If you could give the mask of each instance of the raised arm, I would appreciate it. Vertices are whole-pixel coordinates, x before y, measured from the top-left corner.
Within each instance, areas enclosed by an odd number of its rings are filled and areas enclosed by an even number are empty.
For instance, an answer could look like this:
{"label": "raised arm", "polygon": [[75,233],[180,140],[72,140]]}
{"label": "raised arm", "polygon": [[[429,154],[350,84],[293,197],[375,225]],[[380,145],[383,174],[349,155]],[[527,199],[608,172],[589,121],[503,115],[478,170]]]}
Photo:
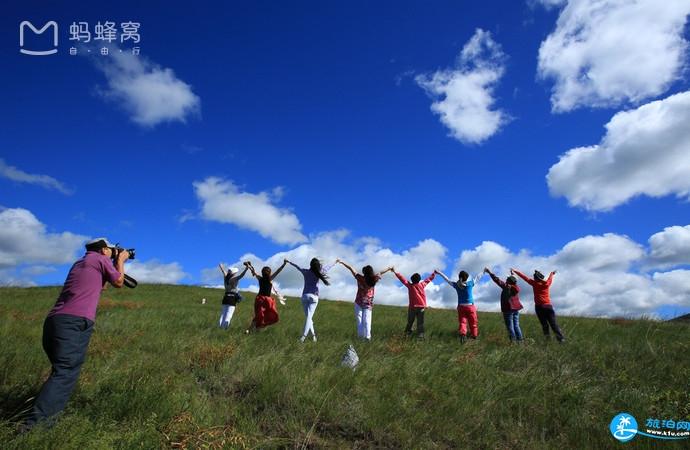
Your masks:
{"label": "raised arm", "polygon": [[393,271],[393,267],[391,266],[382,271],[377,274],[379,276],[381,276],[386,273],[390,271]]}
{"label": "raised arm", "polygon": [[286,265],[288,261],[286,260],[284,260],[283,264],[273,273],[271,277],[271,281],[283,270]]}
{"label": "raised arm", "polygon": [[343,261],[339,259],[337,259],[335,264],[337,264],[339,263],[349,270],[352,273],[353,277],[356,277],[357,273],[350,265]]}
{"label": "raised arm", "polygon": [[222,263],[219,263],[219,267],[222,274],[223,274],[223,278],[225,278],[226,274],[226,272],[224,268]]}
{"label": "raised arm", "polygon": [[302,271],[302,268],[296,264],[291,261],[284,259],[284,263],[287,263],[291,265],[297,269],[301,271]]}
{"label": "raised arm", "polygon": [[452,283],[448,277],[442,272],[437,269],[433,272],[441,276],[448,284],[452,286]]}
{"label": "raised arm", "polygon": [[484,270],[485,273],[489,274],[489,275],[494,282],[495,283],[500,287],[503,288],[505,284],[502,280],[499,279],[496,275],[492,273],[490,269],[486,268]]}
{"label": "raised arm", "polygon": [[407,287],[409,287],[410,284],[408,280],[407,280],[399,273],[393,268],[392,269],[395,275],[399,280],[401,283]]}
{"label": "raised arm", "polygon": [[244,270],[235,277],[238,280],[240,280],[246,273],[248,269],[248,265],[245,264],[245,266]]}
{"label": "raised arm", "polygon": [[421,282],[422,286],[424,286],[424,287],[429,283],[435,278],[436,273],[434,270],[428,277],[422,281]]}
{"label": "raised arm", "polygon": [[483,270],[482,272],[478,273],[473,279],[474,284],[476,285],[482,277],[484,273]]}
{"label": "raised arm", "polygon": [[534,281],[528,277],[518,270],[513,268],[511,268],[511,273],[513,273],[520,277],[521,278],[529,284],[532,285],[534,284]]}
{"label": "raised arm", "polygon": [[548,287],[549,286],[550,286],[553,280],[553,278],[556,273],[555,269],[554,271],[552,271],[546,281]]}
{"label": "raised arm", "polygon": [[253,276],[259,280],[262,278],[256,273],[256,271],[250,261],[247,265],[247,266],[251,272]]}

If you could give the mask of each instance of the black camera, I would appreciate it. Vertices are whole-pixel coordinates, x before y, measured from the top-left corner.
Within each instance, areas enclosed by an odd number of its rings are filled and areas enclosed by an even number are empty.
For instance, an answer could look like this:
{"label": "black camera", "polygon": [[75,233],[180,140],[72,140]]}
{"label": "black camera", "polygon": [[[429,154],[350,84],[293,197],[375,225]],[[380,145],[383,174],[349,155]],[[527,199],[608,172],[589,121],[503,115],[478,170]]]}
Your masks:
{"label": "black camera", "polygon": [[[129,255],[128,259],[135,259],[135,248],[125,249],[119,246],[119,244],[115,244],[112,248],[112,259],[113,265],[116,265],[119,253],[123,251],[128,251]],[[138,284],[137,280],[130,276],[126,274],[124,276],[124,285],[129,288],[135,288]]]}
{"label": "black camera", "polygon": [[129,258],[127,259],[135,259],[135,249],[133,248],[127,249],[120,247],[117,243],[112,249],[112,257],[114,261],[117,260],[118,256],[119,256],[120,252],[125,251],[129,252]]}

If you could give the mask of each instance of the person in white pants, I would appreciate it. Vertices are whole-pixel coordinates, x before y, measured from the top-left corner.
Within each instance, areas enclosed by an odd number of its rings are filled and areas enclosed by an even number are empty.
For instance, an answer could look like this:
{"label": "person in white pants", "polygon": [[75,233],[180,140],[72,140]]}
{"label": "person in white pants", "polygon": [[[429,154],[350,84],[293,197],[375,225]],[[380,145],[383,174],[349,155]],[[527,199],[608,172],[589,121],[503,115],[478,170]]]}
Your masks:
{"label": "person in white pants", "polygon": [[373,302],[375,291],[374,287],[384,273],[392,270],[392,266],[379,273],[375,273],[372,266],[368,265],[362,268],[362,274],[357,273],[350,265],[339,259],[335,262],[341,264],[349,270],[356,279],[358,286],[358,290],[356,295],[354,308],[358,337],[367,341],[371,340],[371,323]]}
{"label": "person in white pants", "polygon": [[304,278],[304,286],[302,294],[302,303],[305,316],[305,322],[302,335],[299,340],[303,343],[311,332],[313,341],[317,342],[313,319],[319,299],[319,291],[318,282],[321,281],[326,285],[330,284],[325,274],[333,265],[323,269],[321,262],[316,258],[312,258],[309,269],[304,269],[292,262],[285,259],[285,263],[288,263],[300,271]]}
{"label": "person in white pants", "polygon": [[225,293],[222,300],[222,308],[219,323],[219,327],[226,330],[229,326],[237,304],[242,298],[239,292],[238,286],[240,279],[244,276],[248,269],[246,261],[244,270],[240,273],[238,268],[232,267],[226,271],[222,263],[218,264],[224,279]]}

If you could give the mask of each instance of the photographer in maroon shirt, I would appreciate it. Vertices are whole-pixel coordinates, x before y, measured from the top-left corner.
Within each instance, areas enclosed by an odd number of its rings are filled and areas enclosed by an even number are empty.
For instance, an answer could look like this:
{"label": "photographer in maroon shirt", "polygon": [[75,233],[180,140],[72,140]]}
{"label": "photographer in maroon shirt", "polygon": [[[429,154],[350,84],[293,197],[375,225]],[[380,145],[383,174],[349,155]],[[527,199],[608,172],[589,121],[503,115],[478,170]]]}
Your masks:
{"label": "photographer in maroon shirt", "polygon": [[124,283],[124,263],[129,257],[129,252],[123,249],[113,256],[114,248],[105,238],[98,238],[86,243],[86,254],[71,267],[59,297],[44,322],[42,345],[52,365],[52,371],[35,400],[29,416],[24,423],[24,432],[40,422],[54,423],[57,414],[64,409],[76,384],[92,333],[101,292],[108,283],[120,289]]}

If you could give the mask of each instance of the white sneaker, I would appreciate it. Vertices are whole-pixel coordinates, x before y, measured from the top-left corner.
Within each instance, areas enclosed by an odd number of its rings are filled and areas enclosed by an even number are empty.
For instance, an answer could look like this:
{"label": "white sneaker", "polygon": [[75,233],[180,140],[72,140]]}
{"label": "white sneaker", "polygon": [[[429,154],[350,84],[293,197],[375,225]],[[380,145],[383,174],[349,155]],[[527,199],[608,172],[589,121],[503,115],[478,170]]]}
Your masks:
{"label": "white sneaker", "polygon": [[317,338],[316,335],[312,335],[314,336],[312,338],[313,342],[317,342]]}
{"label": "white sneaker", "polygon": [[299,339],[300,343],[304,343],[306,338],[306,336],[301,336]]}

